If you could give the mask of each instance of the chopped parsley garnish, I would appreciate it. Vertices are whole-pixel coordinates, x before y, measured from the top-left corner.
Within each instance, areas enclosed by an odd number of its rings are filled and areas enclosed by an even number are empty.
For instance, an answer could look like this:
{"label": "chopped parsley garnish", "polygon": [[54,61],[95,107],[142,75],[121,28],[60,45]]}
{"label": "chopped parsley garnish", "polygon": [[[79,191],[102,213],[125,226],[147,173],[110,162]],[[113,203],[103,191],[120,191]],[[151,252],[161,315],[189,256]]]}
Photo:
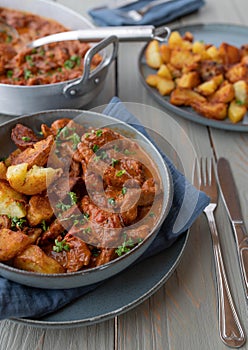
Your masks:
{"label": "chopped parsley garnish", "polygon": [[14,38],[10,35],[7,35],[6,42],[7,43],[11,43],[13,39]]}
{"label": "chopped parsley garnish", "polygon": [[120,177],[126,173],[126,171],[127,170],[123,169],[121,170],[116,173],[116,177]]}
{"label": "chopped parsley garnish", "polygon": [[45,232],[46,231],[50,228],[49,227],[44,219],[43,219],[41,223],[42,230]]}
{"label": "chopped parsley garnish", "polygon": [[13,76],[13,70],[8,70],[6,75],[7,75],[8,78],[12,78]]}
{"label": "chopped parsley garnish", "polygon": [[60,201],[56,204],[56,208],[58,209],[62,209],[60,210],[65,211],[69,209],[74,205],[77,203],[77,198],[76,193],[72,192],[69,192],[68,194],[70,198],[70,204],[62,203],[64,202]]}
{"label": "chopped parsley garnish", "polygon": [[26,80],[32,77],[32,74],[30,70],[26,69],[24,69],[24,77]]}
{"label": "chopped parsley garnish", "polygon": [[100,128],[98,131],[97,129],[95,133],[97,137],[100,137],[102,134],[103,132]]}
{"label": "chopped parsley garnish", "polygon": [[118,247],[115,251],[118,256],[120,256],[128,252],[134,247],[135,243],[132,238],[128,238],[128,240],[126,235],[124,236],[124,240],[122,244],[123,245],[118,246]]}
{"label": "chopped parsley garnish", "polygon": [[98,150],[99,148],[99,146],[98,145],[93,145],[92,149],[95,154]]}
{"label": "chopped parsley garnish", "polygon": [[127,192],[127,189],[128,188],[124,187],[122,189],[122,193],[124,196]]}
{"label": "chopped parsley garnish", "polygon": [[65,240],[60,241],[57,239],[55,239],[55,245],[53,247],[53,251],[57,252],[58,253],[64,251],[62,250],[69,251],[70,249],[69,243],[68,245]]}
{"label": "chopped parsley garnish", "polygon": [[113,157],[111,163],[114,168],[115,166],[115,164],[116,166],[119,162],[120,161],[114,158]]}
{"label": "chopped parsley garnish", "polygon": [[113,198],[109,198],[108,201],[109,204],[113,206],[115,205],[115,199]]}
{"label": "chopped parsley garnish", "polygon": [[27,142],[31,140],[30,137],[24,136],[22,138],[23,141]]}
{"label": "chopped parsley garnish", "polygon": [[80,56],[74,55],[69,58],[71,59],[66,60],[64,63],[64,67],[67,69],[72,69],[76,66],[80,66],[81,60]]}
{"label": "chopped parsley garnish", "polygon": [[11,228],[15,228],[22,229],[24,224],[27,222],[25,218],[19,218],[15,216],[16,217],[10,217],[9,215],[9,217],[11,220]]}
{"label": "chopped parsley garnish", "polygon": [[72,205],[77,203],[77,197],[75,192],[69,192],[69,195],[71,199],[71,203]]}

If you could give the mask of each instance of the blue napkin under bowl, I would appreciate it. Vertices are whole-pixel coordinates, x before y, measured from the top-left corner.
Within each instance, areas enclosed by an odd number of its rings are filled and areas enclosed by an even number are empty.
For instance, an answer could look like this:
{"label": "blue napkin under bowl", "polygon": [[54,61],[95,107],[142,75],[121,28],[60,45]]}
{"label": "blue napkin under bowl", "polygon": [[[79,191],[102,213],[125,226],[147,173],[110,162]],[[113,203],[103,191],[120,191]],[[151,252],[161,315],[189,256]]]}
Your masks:
{"label": "blue napkin under bowl", "polygon": [[117,9],[103,8],[98,8],[89,10],[88,13],[92,18],[97,26],[113,26],[136,25],[150,25],[159,26],[170,22],[176,19],[189,14],[198,10],[205,4],[205,0],[175,0],[167,2],[156,6],[151,9],[144,15],[142,19],[138,21],[134,21],[134,20],[125,16],[126,12],[132,10],[137,10],[148,4],[154,2],[149,0],[142,0],[134,3]]}
{"label": "blue napkin under bowl", "polygon": [[[32,318],[37,318],[53,312],[61,308],[79,297],[81,297],[98,287],[99,283],[92,285],[78,288],[57,290],[51,289],[42,289],[25,286],[8,280],[0,276],[0,319],[17,318],[25,317]],[[139,260],[147,258],[160,252],[168,248],[182,234],[190,227],[209,202],[209,199],[206,194],[198,190],[188,182],[184,175],[179,172],[167,156],[161,152],[162,155],[170,170],[174,188],[172,207],[159,232],[152,244]],[[123,103],[115,96],[110,102],[104,111],[104,114],[114,117],[120,120],[131,124],[148,137],[150,138],[146,131],[135,117],[128,111]],[[175,230],[175,222],[179,215],[179,211],[182,223],[179,230]],[[189,214],[188,208],[193,211]],[[195,204],[192,210],[192,203],[196,203]]]}

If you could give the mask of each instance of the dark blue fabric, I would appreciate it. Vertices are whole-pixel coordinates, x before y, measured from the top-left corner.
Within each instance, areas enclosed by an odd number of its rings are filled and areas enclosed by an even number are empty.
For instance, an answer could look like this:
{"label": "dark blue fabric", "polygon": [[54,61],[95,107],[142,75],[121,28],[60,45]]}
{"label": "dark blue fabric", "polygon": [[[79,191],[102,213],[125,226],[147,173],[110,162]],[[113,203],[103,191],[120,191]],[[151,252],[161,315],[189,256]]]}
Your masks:
{"label": "dark blue fabric", "polygon": [[[14,317],[25,317],[38,318],[44,315],[52,312],[60,308],[81,296],[95,289],[99,284],[79,288],[59,290],[41,289],[29,287],[16,283],[10,281],[4,278],[0,277],[0,319],[4,319]],[[171,173],[174,187],[174,193],[172,207],[156,238],[150,247],[139,260],[149,257],[167,248],[182,234],[188,229],[209,202],[209,198],[203,193],[199,191],[187,181],[183,175],[176,169],[166,155],[161,154],[168,165]],[[131,124],[141,131],[146,135],[146,131],[135,117],[128,111],[123,103],[115,96],[106,108],[104,114],[114,117]],[[180,217],[186,220],[178,231],[174,231],[174,224],[177,217],[182,206],[183,197],[186,203]],[[190,207],[195,200],[195,206],[189,218],[186,208]]]}
{"label": "dark blue fabric", "polygon": [[205,0],[176,0],[165,3],[157,6],[148,11],[141,20],[136,22],[129,18],[125,17],[125,12],[131,10],[138,9],[153,2],[149,0],[142,0],[124,7],[120,9],[110,9],[106,8],[92,9],[88,11],[89,14],[93,19],[96,25],[101,26],[112,26],[135,25],[150,25],[159,26],[170,22],[178,18],[186,15],[198,10],[205,4]]}

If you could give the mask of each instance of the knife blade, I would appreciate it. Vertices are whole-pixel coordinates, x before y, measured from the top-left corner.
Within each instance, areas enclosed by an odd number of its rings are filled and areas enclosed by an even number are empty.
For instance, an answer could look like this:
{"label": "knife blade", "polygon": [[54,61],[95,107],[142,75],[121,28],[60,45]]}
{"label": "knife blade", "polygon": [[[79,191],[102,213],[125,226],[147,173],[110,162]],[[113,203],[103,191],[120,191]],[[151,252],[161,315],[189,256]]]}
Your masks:
{"label": "knife blade", "polygon": [[239,200],[238,193],[231,169],[230,165],[227,159],[223,158],[220,158],[217,163],[217,170],[219,183],[223,200],[230,220],[232,225],[238,256],[239,260],[239,264],[241,272],[245,294],[248,302],[248,237],[244,223],[240,204]]}

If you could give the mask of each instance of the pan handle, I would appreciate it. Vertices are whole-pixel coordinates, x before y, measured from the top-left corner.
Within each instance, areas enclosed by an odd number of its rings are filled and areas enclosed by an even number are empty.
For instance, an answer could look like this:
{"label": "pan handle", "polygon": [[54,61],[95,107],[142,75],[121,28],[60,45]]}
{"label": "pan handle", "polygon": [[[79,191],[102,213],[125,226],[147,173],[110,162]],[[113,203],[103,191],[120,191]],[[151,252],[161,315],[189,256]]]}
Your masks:
{"label": "pan handle", "polygon": [[[79,79],[66,85],[63,90],[64,95],[69,98],[77,97],[80,95],[82,95],[98,84],[100,83],[100,76],[103,80],[103,75],[106,75],[107,70],[110,64],[114,61],[117,56],[118,52],[118,40],[117,36],[113,35],[101,41],[97,44],[88,50],[85,56],[84,61],[84,71],[82,77]],[[112,45],[112,51],[95,70],[91,73],[91,63],[94,55],[98,53],[110,45]]]}

